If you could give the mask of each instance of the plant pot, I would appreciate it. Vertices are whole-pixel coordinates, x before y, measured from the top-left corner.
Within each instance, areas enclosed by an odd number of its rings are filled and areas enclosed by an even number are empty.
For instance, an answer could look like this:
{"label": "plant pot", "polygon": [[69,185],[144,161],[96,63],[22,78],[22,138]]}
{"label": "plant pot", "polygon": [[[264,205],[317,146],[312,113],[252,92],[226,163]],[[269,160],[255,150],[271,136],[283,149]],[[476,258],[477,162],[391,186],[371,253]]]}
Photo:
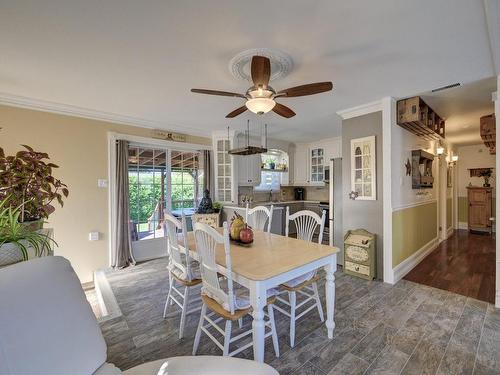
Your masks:
{"label": "plant pot", "polygon": [[22,253],[18,246],[12,243],[6,243],[0,246],[0,267],[6,266],[20,262],[24,260]]}
{"label": "plant pot", "polygon": [[25,226],[28,230],[32,231],[36,231],[42,229],[43,227],[44,222],[43,219],[38,219],[40,220],[26,221],[22,223],[21,224]]}

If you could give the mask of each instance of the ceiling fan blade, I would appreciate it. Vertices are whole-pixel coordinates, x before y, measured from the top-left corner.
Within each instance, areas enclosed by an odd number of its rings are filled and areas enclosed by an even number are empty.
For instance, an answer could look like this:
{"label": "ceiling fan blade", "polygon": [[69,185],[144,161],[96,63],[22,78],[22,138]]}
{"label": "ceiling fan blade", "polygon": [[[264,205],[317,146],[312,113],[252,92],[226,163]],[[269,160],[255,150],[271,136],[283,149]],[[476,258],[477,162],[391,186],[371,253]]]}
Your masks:
{"label": "ceiling fan blade", "polygon": [[212,95],[224,96],[233,97],[238,97],[246,99],[246,97],[242,94],[230,92],[214,90],[204,89],[191,89],[191,92],[196,93]]}
{"label": "ceiling fan blade", "polygon": [[276,113],[286,118],[290,118],[296,115],[296,113],[288,107],[281,104],[280,103],[276,103],[272,110]]}
{"label": "ceiling fan blade", "polygon": [[246,106],[242,106],[231,112],[227,115],[226,114],[226,118],[233,118],[239,115],[247,110],[247,108]]}
{"label": "ceiling fan blade", "polygon": [[315,83],[298,86],[279,91],[276,96],[279,97],[295,97],[311,95],[320,93],[332,90],[333,86],[332,82],[318,82],[320,83]]}
{"label": "ceiling fan blade", "polygon": [[267,87],[270,79],[271,72],[271,68],[270,61],[267,57],[261,56],[253,56],[251,63],[251,74],[253,82],[256,87]]}

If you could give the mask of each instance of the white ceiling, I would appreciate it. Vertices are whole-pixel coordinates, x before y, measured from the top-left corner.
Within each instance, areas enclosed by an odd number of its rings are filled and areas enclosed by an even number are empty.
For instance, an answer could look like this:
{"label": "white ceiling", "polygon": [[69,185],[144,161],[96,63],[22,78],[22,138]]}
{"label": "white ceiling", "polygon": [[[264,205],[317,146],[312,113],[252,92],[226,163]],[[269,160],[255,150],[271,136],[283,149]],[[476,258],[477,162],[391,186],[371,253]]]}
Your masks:
{"label": "white ceiling", "polygon": [[492,93],[497,90],[497,80],[495,76],[491,78],[478,81],[463,86],[432,93],[425,93],[421,95],[424,101],[440,115],[445,121],[446,140],[456,145],[469,145],[482,143],[480,135],[480,117],[494,112],[494,104],[492,101]]}
{"label": "white ceiling", "polygon": [[[335,136],[341,132],[337,111],[388,96],[403,97],[455,82],[471,82],[493,76],[495,72],[483,0],[431,0],[409,1],[394,0],[360,1],[331,0],[313,1],[293,0],[253,1],[215,0],[208,1],[64,0],[0,0],[0,98],[22,97],[65,105],[69,112],[74,105],[82,112],[90,110],[137,118],[137,122],[180,131],[201,133],[230,126],[243,127],[247,118],[269,124],[270,136],[293,141],[306,141]],[[271,113],[261,117],[251,114],[227,121],[223,116],[243,103],[240,99],[191,94],[189,90],[194,87],[243,92],[248,85],[231,77],[228,68],[229,59],[243,50],[264,47],[282,50],[293,58],[295,69],[285,78],[272,83],[278,89],[306,83],[330,80],[334,82],[334,92],[301,98],[281,99],[297,112],[297,116],[288,120]]]}

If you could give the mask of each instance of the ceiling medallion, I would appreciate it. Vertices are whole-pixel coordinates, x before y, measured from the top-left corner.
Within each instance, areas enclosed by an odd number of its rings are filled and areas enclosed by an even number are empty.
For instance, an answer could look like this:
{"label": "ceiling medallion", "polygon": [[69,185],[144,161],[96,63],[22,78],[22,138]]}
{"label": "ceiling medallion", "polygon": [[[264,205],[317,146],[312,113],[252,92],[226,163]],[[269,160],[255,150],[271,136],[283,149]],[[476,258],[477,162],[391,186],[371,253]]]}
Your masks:
{"label": "ceiling medallion", "polygon": [[229,63],[229,69],[231,73],[235,78],[252,82],[250,71],[251,60],[253,56],[263,56],[270,59],[272,73],[270,77],[270,81],[284,77],[290,73],[293,67],[293,62],[290,56],[282,51],[266,48],[256,48],[244,51],[238,54],[231,59]]}

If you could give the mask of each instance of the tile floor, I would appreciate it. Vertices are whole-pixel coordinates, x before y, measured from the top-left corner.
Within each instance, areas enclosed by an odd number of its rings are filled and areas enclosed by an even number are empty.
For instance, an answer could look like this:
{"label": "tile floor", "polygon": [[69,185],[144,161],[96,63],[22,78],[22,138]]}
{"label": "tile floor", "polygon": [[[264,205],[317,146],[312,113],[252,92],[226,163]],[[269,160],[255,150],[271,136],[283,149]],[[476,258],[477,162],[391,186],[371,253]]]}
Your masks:
{"label": "tile floor", "polygon": [[[297,345],[292,349],[288,345],[288,322],[282,314],[276,313],[281,355],[279,359],[274,357],[271,342],[266,342],[266,361],[283,374],[500,374],[500,311],[487,303],[456,294],[403,280],[393,286],[376,281],[370,282],[336,272],[336,327],[334,340],[327,340],[325,327],[319,320],[317,313],[312,312],[297,324]],[[107,276],[122,312],[123,316],[100,324],[108,345],[108,360],[123,370],[143,362],[173,356],[190,354],[198,318],[197,314],[188,317],[184,340],[178,340],[179,317],[162,320],[162,311],[167,289],[168,278],[165,270],[166,259],[147,262],[124,270],[110,272]],[[201,340],[199,354],[220,354],[215,345],[205,335]],[[252,350],[245,350],[239,356],[252,358]],[[244,320],[244,328],[250,327],[251,321],[249,317]],[[322,284],[322,298],[324,302],[324,289]]]}

